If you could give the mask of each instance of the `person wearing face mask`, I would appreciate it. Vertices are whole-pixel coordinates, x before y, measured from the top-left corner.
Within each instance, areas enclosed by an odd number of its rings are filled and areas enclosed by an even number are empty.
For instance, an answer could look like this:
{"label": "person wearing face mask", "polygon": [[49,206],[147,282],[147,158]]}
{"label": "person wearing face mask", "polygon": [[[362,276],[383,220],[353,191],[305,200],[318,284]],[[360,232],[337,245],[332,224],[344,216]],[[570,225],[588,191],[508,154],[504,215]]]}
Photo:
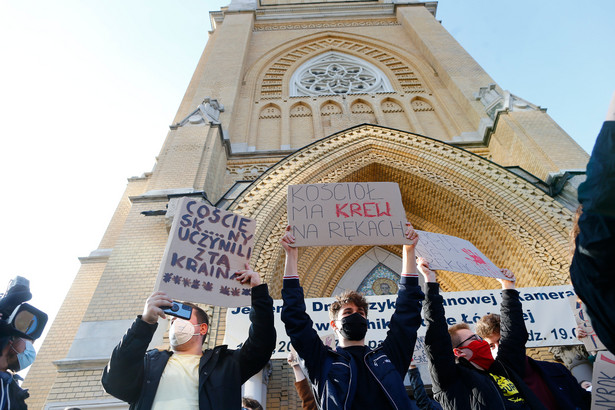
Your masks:
{"label": "person wearing face mask", "polygon": [[[548,409],[574,410],[579,409],[589,409],[591,405],[591,394],[583,389],[569,370],[563,365],[559,363],[535,360],[526,355],[522,377],[525,382]],[[476,324],[476,334],[483,338],[489,345],[494,358],[498,356],[501,337],[500,328],[500,315],[491,313],[482,317]]]}
{"label": "person wearing face mask", "polygon": [[192,410],[241,408],[241,386],[266,365],[275,347],[276,336],[273,317],[273,300],[269,295],[267,285],[261,283],[260,275],[246,266],[246,270],[238,271],[237,281],[251,285],[252,310],[250,314],[251,324],[248,337],[240,349],[233,350],[224,345],[203,351],[202,347],[209,330],[209,319],[207,313],[194,304],[183,303],[192,307],[192,314],[189,320],[172,317],[169,332],[170,350],[147,350],[157,326],[158,317],[165,318],[163,308],[172,305],[172,301],[164,292],[155,292],[147,299],[143,314],[138,316],[113,352],[110,360],[103,372],[102,383],[106,392],[130,404],[130,409],[173,409]]}
{"label": "person wearing face mask", "polygon": [[497,358],[493,359],[489,343],[473,332],[466,323],[457,324],[447,329],[443,299],[439,292],[439,285],[436,280],[436,274],[424,259],[417,258],[418,268],[425,280],[427,288],[424,310],[424,317],[427,327],[425,338],[425,348],[428,358],[434,396],[444,409],[487,409],[491,410],[508,409],[541,409],[545,408],[539,399],[523,381],[521,376],[525,360],[525,345],[528,335],[525,326],[519,294],[515,287],[515,278],[513,273],[506,269],[501,270],[506,279],[498,279],[502,286],[501,323],[501,340]]}
{"label": "person wearing face mask", "polygon": [[0,338],[0,347],[1,351],[0,360],[0,410],[11,409],[27,409],[25,401],[30,394],[19,386],[18,380],[23,380],[15,373],[25,369],[33,363],[36,356],[36,353],[31,340],[25,338],[12,336]]}
{"label": "person wearing face mask", "polygon": [[286,262],[282,289],[283,306],[281,316],[292,345],[303,360],[314,391],[318,407],[322,409],[406,409],[412,407],[403,382],[413,354],[417,331],[421,323],[420,311],[423,294],[419,286],[414,250],[419,237],[408,222],[405,237],[411,240],[411,244],[403,246],[403,264],[395,311],[390,320],[388,335],[379,347],[372,349],[365,345],[365,337],[368,326],[367,317],[368,305],[363,295],[354,291],[347,291],[338,296],[329,308],[330,324],[340,342],[335,350],[324,345],[314,328],[312,321],[307,313],[302,289],[299,284],[298,269],[298,251],[293,245],[295,241],[289,226],[280,242],[286,253]]}

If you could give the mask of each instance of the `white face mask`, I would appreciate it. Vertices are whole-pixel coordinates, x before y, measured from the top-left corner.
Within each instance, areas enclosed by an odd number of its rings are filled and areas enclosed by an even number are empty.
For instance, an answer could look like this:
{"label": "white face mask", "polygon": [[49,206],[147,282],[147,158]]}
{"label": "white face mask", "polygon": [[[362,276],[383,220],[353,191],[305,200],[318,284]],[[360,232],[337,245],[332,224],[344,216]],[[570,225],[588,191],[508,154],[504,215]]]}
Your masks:
{"label": "white face mask", "polygon": [[186,343],[194,336],[200,334],[199,332],[195,333],[194,327],[199,325],[195,325],[188,321],[181,319],[175,319],[171,325],[169,332],[170,343],[172,347],[180,346]]}

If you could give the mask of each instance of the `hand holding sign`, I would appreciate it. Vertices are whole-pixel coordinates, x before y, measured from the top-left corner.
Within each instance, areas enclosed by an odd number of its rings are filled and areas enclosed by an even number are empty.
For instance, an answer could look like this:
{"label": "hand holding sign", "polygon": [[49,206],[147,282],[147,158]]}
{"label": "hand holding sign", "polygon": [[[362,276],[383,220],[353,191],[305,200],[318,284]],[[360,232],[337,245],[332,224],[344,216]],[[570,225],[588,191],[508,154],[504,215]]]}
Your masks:
{"label": "hand holding sign", "polygon": [[298,250],[295,246],[295,238],[292,232],[292,228],[290,225],[286,227],[285,233],[280,240],[281,245],[285,251],[286,255],[284,278],[298,278]]}
{"label": "hand holding sign", "polygon": [[250,285],[250,287],[254,287],[261,284],[261,279],[260,274],[256,272],[251,269],[248,263],[246,263],[245,266],[246,269],[237,271],[235,275],[236,275],[236,280],[245,285],[246,284]]}

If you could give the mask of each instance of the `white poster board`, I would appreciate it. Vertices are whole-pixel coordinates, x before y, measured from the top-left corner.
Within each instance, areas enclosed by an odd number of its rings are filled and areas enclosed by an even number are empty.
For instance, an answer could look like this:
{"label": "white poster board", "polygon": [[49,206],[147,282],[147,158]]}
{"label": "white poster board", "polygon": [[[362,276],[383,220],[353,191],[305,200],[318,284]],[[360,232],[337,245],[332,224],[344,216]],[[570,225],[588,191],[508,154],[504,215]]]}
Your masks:
{"label": "white poster board", "polygon": [[165,291],[172,299],[229,307],[250,305],[250,286],[241,284],[234,275],[237,270],[245,269],[245,265],[250,259],[252,252],[254,239],[255,221],[240,215],[216,208],[204,202],[186,196],[179,201],[154,290]]}
{"label": "white poster board", "polygon": [[591,409],[615,409],[615,355],[607,351],[600,351],[596,357],[593,369],[592,392],[592,402]]}
{"label": "white poster board", "polygon": [[[526,347],[538,347],[581,344],[576,338],[576,325],[568,301],[568,297],[575,294],[571,285],[548,287],[518,288],[523,307],[523,315],[529,336]],[[501,290],[480,290],[465,292],[442,292],[444,301],[447,326],[465,322],[474,330],[474,324],[483,316],[489,313],[500,313]],[[396,305],[396,295],[366,296],[369,305],[366,344],[371,348],[375,348],[385,339],[389,322]],[[227,310],[224,344],[232,348],[240,347],[248,336],[250,307]],[[335,298],[306,299],[306,311],[314,323],[313,326],[321,337],[331,336],[331,330],[328,308]],[[277,335],[277,343],[272,358],[285,358],[290,350],[290,342],[280,317],[282,306],[282,300],[274,300],[274,318]],[[421,348],[425,336],[426,324],[424,320],[418,332],[417,348]],[[426,363],[425,353],[415,348],[414,359],[417,364]]]}
{"label": "white poster board", "polygon": [[405,238],[406,216],[398,184],[390,182],[354,182],[350,183],[338,183],[295,185],[288,185],[287,206],[289,224],[292,228],[296,246],[362,245],[399,244],[410,242]]}
{"label": "white poster board", "polygon": [[598,350],[606,350],[606,346],[601,342],[593,328],[590,318],[585,309],[582,301],[575,295],[569,297],[569,302],[573,312],[574,317],[578,327],[583,330],[584,330],[587,336],[580,339],[583,343],[588,351],[590,352]]}
{"label": "white poster board", "polygon": [[419,237],[419,241],[416,247],[416,255],[421,257],[428,261],[431,269],[436,270],[442,270],[495,278],[507,279],[500,271],[500,269],[469,241],[453,236],[417,230]]}

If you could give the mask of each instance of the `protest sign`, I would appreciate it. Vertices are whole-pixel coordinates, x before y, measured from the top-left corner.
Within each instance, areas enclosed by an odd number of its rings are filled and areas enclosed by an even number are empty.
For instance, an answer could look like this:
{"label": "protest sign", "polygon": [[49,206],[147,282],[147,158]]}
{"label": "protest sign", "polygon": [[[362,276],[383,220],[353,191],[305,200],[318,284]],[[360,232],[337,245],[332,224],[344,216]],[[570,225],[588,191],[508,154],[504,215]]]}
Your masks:
{"label": "protest sign", "polygon": [[295,246],[361,245],[394,244],[401,244],[410,242],[405,238],[406,217],[398,184],[390,182],[354,182],[350,183],[341,183],[294,185],[288,186],[287,202],[288,220],[295,238]]}
{"label": "protest sign", "polygon": [[569,302],[573,312],[574,317],[578,327],[588,335],[580,339],[583,343],[589,352],[599,350],[607,350],[604,345],[599,339],[593,328],[590,318],[585,309],[582,301],[575,295],[569,297]]}
{"label": "protest sign", "polygon": [[193,198],[185,197],[180,200],[178,205],[154,290],[164,291],[173,299],[228,307],[245,306],[250,304],[250,286],[241,284],[235,277],[235,271],[244,269],[251,256],[254,238],[255,222],[249,218],[216,208]]}
{"label": "protest sign", "polygon": [[441,234],[417,230],[419,237],[419,241],[416,247],[416,255],[421,257],[428,261],[431,269],[436,270],[442,270],[488,277],[507,279],[501,272],[499,268],[477,249],[473,244],[466,240],[457,237]]}
{"label": "protest sign", "polygon": [[[571,284],[551,287],[518,288],[523,306],[523,316],[528,332],[527,347],[540,347],[564,345],[581,344],[576,338],[576,326],[567,298],[574,294]],[[464,292],[442,292],[447,325],[451,326],[458,323],[467,323],[472,327],[483,316],[489,313],[500,313],[501,290],[480,290]],[[368,314],[368,330],[365,343],[371,348],[375,348],[385,339],[390,319],[396,307],[396,295],[366,296],[369,305]],[[240,346],[247,338],[249,325],[249,307],[227,310],[224,343],[232,347]],[[328,309],[334,298],[306,299],[306,311],[314,323],[314,328],[321,337],[332,334]],[[277,344],[272,358],[285,358],[290,349],[290,342],[280,318],[282,300],[274,300],[274,319],[277,332]],[[424,320],[418,332],[417,348],[421,348],[427,325]],[[425,352],[415,349],[414,358],[417,364],[426,363]]]}
{"label": "protest sign", "polygon": [[592,402],[591,409],[615,409],[615,355],[607,351],[600,351],[596,357],[593,369],[592,392]]}

